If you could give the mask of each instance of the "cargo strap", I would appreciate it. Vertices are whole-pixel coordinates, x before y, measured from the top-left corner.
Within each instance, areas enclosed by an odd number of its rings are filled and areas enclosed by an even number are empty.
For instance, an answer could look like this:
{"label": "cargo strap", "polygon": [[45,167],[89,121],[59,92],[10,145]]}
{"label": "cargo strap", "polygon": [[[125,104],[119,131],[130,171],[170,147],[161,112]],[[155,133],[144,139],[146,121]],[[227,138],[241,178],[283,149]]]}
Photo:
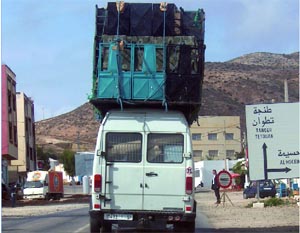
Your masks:
{"label": "cargo strap", "polygon": [[[167,3],[165,2],[160,4],[160,10],[163,11],[163,69],[164,75],[163,73],[164,80],[164,84],[166,83],[166,43],[165,39],[166,35],[166,19]],[[165,111],[169,110],[168,109],[166,98],[166,85],[164,85],[163,91],[163,100],[162,105],[165,106]]]}
{"label": "cargo strap", "polygon": [[119,41],[117,44],[117,65],[118,81],[117,89],[118,93],[117,100],[118,104],[120,104],[121,109],[123,112],[123,105],[121,95],[121,77],[122,69],[120,68],[121,64],[120,46],[120,45]]}

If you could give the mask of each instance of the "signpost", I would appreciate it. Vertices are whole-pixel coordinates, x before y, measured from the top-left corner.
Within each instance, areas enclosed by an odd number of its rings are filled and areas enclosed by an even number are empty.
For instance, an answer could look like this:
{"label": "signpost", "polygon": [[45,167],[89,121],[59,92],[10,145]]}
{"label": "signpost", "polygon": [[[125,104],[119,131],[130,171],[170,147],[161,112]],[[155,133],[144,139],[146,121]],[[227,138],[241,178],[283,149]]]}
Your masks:
{"label": "signpost", "polygon": [[299,177],[299,158],[300,154],[299,143],[299,103],[280,103],[278,104],[270,104],[248,105],[246,107],[246,122],[247,130],[248,148],[249,170],[251,180],[259,180],[289,178],[294,178]]}
{"label": "signpost", "polygon": [[[228,171],[224,170],[221,170],[217,175],[217,181],[220,187],[224,189],[229,188],[232,183],[232,179],[231,175]],[[233,204],[230,199],[226,193],[226,191],[224,190],[221,196],[221,198],[223,201],[223,207],[225,204],[225,196],[229,200],[232,205],[234,205]]]}

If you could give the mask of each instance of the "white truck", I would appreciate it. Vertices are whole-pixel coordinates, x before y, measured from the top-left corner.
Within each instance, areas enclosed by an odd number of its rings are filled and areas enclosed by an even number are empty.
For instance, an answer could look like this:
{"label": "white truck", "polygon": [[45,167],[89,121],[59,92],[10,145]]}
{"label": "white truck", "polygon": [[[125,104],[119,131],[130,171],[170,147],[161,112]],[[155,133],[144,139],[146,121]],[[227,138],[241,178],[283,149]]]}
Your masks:
{"label": "white truck", "polygon": [[195,232],[196,203],[194,197],[194,166],[190,133],[187,122],[183,114],[177,111],[149,110],[132,109],[124,111],[113,110],[107,113],[101,124],[98,135],[94,158],[93,171],[93,178],[90,211],[90,232],[110,232],[114,223],[138,227],[148,227],[152,229],[163,224],[173,224],[175,230],[182,229],[186,232]]}
{"label": "white truck", "polygon": [[64,196],[63,181],[63,176],[62,172],[54,171],[31,171],[33,172],[28,172],[27,177],[27,179],[24,185],[23,196],[24,199],[43,199],[48,200],[52,199],[54,200],[58,200]]}

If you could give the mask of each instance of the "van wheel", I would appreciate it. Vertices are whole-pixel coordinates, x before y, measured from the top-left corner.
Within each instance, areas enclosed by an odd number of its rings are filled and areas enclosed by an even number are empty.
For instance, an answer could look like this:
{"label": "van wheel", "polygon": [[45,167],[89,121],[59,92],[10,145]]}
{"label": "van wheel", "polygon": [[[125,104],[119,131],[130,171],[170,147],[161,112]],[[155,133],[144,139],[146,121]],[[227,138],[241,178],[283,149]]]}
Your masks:
{"label": "van wheel", "polygon": [[100,232],[101,224],[97,219],[90,217],[90,233],[98,233]]}
{"label": "van wheel", "polygon": [[191,233],[195,232],[195,221],[191,221],[193,222],[183,222],[175,223],[174,226],[174,231],[177,232],[187,232]]}
{"label": "van wheel", "polygon": [[101,227],[101,231],[99,232],[104,233],[108,233],[112,232],[112,224],[110,223],[103,223],[103,226]]}
{"label": "van wheel", "polygon": [[249,199],[248,198],[247,194],[243,194],[243,198],[245,199]]}

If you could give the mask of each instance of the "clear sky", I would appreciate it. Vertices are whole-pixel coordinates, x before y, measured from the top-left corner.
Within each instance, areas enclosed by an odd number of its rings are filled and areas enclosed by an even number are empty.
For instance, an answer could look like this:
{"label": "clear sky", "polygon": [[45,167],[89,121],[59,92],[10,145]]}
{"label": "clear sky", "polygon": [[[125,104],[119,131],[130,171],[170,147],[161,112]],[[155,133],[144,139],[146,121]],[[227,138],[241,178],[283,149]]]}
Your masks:
{"label": "clear sky", "polygon": [[[8,65],[17,76],[17,91],[23,92],[34,100],[36,121],[53,117],[72,110],[87,102],[87,98],[92,86],[93,40],[95,29],[95,5],[106,7],[107,0],[51,0],[47,1],[35,0],[1,0],[1,62]],[[226,61],[245,54],[256,52],[267,52],[288,54],[299,50],[299,0],[175,0],[171,2],[188,11],[203,8],[206,13],[206,26],[205,43],[207,47],[206,52],[206,61]],[[126,2],[143,2],[135,0]]]}

